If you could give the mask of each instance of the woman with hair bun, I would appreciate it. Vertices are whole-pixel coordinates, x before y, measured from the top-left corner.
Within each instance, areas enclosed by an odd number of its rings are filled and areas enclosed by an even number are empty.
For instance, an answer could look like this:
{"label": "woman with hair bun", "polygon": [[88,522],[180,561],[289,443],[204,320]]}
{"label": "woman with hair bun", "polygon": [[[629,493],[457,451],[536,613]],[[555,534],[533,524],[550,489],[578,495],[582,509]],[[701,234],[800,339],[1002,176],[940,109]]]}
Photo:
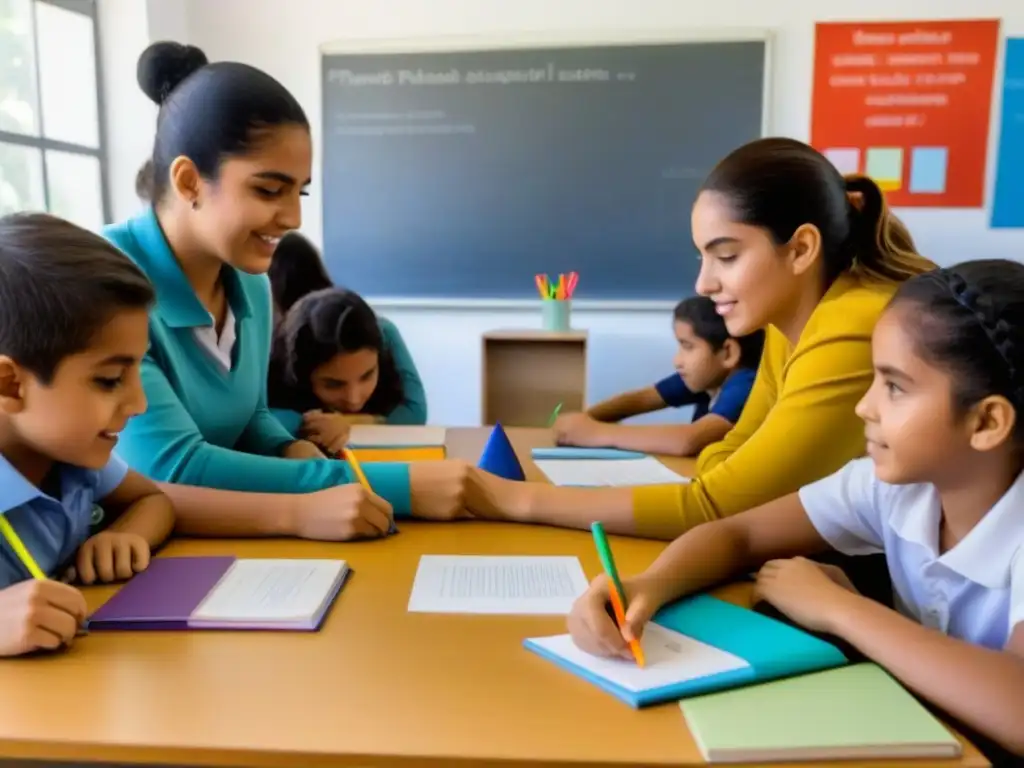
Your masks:
{"label": "woman with hair bun", "polygon": [[[329,461],[313,443],[295,439],[268,411],[266,393],[272,326],[272,303],[266,274],[280,238],[301,225],[301,200],[311,179],[312,151],[309,123],[299,103],[281,83],[258,69],[238,62],[209,62],[201,49],[171,42],[152,44],[140,57],[137,74],[140,87],[159,107],[153,155],[137,178],[140,194],[152,205],[136,217],[107,229],[105,235],[136,262],[155,285],[157,302],[150,321],[151,348],[140,370],[149,408],[130,422],[120,437],[119,454],[135,469],[162,482],[176,504],[180,528],[192,533],[234,536],[280,534],[332,539],[383,535],[390,527],[392,514],[447,519],[462,515],[468,470],[464,463],[375,464],[365,469],[374,493],[363,491],[344,462]],[[204,487],[237,492],[219,495],[217,519],[209,517],[209,493]]]}

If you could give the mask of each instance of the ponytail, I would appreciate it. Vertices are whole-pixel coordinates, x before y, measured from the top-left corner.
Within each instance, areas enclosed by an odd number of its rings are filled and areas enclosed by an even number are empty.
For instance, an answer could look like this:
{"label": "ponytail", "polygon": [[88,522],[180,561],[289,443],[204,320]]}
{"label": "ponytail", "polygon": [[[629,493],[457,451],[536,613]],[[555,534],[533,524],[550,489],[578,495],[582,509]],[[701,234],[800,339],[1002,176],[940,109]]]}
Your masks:
{"label": "ponytail", "polygon": [[137,196],[144,202],[153,202],[154,197],[155,177],[154,163],[151,158],[144,163],[137,173],[135,181],[135,188]]}
{"label": "ponytail", "polygon": [[[901,283],[917,275],[934,270],[936,265],[918,253],[912,237],[904,224],[890,212],[882,192],[876,183],[867,176],[852,175],[845,178],[845,186],[849,204],[850,227],[848,236],[844,244],[847,255],[846,268],[866,277],[884,281]],[[837,275],[829,275],[830,280]]]}

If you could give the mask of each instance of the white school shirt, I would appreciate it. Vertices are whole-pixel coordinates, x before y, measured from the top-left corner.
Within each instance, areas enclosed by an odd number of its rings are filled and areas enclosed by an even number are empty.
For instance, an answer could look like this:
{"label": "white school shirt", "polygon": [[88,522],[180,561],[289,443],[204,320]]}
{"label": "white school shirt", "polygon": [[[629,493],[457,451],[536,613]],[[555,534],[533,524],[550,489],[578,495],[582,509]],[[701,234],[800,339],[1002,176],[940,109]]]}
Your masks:
{"label": "white school shirt", "polygon": [[210,314],[211,322],[210,326],[202,326],[193,328],[194,337],[197,342],[225,372],[230,372],[232,364],[232,354],[237,339],[236,332],[236,320],[230,305],[226,309],[225,320],[218,338],[214,317]]}
{"label": "white school shirt", "polygon": [[871,459],[854,460],[838,472],[800,490],[799,498],[817,532],[835,549],[847,555],[864,555],[884,552],[893,584],[896,608],[906,616],[949,635],[991,649],[1004,649],[1013,627],[1024,620],[1024,474],[1020,475],[1011,487],[962,541],[942,555],[937,552],[942,509],[936,489],[930,484],[890,485],[877,479]]}

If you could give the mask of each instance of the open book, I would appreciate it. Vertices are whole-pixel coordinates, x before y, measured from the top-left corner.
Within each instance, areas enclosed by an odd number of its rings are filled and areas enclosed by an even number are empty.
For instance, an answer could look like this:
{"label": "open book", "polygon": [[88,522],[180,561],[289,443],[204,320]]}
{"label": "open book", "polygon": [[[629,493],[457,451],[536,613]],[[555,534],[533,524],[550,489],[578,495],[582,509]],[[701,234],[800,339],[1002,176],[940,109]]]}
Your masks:
{"label": "open book", "polygon": [[344,560],[290,559],[237,559],[233,557],[169,557],[154,559],[147,570],[137,575],[90,617],[88,625],[91,630],[198,629],[266,629],[312,631],[318,629],[351,571]]}

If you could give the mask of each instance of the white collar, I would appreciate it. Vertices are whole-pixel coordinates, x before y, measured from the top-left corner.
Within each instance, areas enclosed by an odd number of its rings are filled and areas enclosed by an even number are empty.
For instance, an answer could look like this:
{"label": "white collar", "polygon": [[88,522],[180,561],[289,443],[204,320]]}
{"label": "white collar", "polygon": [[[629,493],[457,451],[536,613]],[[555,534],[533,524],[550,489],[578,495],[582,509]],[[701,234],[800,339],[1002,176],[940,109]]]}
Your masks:
{"label": "white collar", "polygon": [[966,536],[948,552],[938,557],[941,504],[936,488],[930,485],[922,487],[922,495],[899,506],[891,514],[889,524],[901,539],[927,548],[938,561],[973,582],[990,589],[1004,588],[1009,585],[1011,564],[1017,552],[1024,544],[1024,473],[1021,473],[1008,490]]}

